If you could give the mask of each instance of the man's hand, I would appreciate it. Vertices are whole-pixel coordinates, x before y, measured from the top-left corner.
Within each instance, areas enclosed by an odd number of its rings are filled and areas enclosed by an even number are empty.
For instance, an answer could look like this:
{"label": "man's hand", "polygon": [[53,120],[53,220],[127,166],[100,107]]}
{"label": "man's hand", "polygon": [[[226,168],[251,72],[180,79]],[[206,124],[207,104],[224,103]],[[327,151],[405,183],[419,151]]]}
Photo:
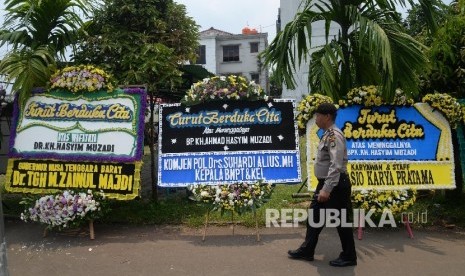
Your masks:
{"label": "man's hand", "polygon": [[328,201],[329,197],[330,197],[330,193],[327,192],[323,190],[320,190],[319,193],[318,198],[318,202],[322,202],[323,203],[327,201]]}

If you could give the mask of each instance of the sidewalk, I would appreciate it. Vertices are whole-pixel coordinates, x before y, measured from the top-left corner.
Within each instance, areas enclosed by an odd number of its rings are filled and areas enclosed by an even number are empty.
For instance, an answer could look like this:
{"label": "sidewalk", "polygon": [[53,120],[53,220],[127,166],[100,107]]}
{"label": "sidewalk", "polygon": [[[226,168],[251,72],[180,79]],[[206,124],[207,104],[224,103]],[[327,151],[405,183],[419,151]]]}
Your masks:
{"label": "sidewalk", "polygon": [[236,226],[234,236],[231,227],[208,227],[206,241],[202,242],[203,229],[194,229],[177,226],[95,225],[95,240],[91,240],[86,236],[70,236],[63,233],[52,232],[46,237],[42,238],[43,228],[36,224],[27,224],[17,220],[8,220],[5,224],[9,272],[11,276],[44,275],[238,275],[425,275],[464,275],[465,232],[450,230],[414,230],[415,239],[409,239],[405,230],[401,228],[393,229],[369,230],[365,232],[363,240],[355,240],[358,254],[358,267],[334,268],[329,266],[328,262],[336,257],[340,250],[339,240],[335,229],[323,229],[314,262],[288,259],[286,250],[297,248],[303,240],[305,228],[260,228],[261,242],[256,241],[255,229]]}

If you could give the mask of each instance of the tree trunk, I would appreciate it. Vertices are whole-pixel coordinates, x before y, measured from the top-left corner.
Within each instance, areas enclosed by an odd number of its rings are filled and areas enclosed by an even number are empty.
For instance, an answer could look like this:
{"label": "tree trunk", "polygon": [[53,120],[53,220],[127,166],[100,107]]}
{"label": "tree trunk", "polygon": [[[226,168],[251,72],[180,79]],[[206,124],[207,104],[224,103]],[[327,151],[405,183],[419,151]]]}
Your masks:
{"label": "tree trunk", "polygon": [[149,141],[150,155],[150,167],[152,186],[152,199],[157,202],[158,200],[158,186],[156,174],[155,157],[155,150],[154,146],[155,142],[154,119],[154,113],[155,105],[154,92],[151,88],[149,92],[150,98],[150,117],[149,121],[150,127],[150,137]]}
{"label": "tree trunk", "polygon": [[349,43],[348,34],[349,26],[344,26],[346,25],[341,24],[341,40],[342,44],[341,45],[343,56],[342,64],[341,77],[340,90],[338,94],[338,99],[333,99],[336,100],[340,99],[347,94],[349,89],[351,86],[352,78],[350,66],[350,56]]}

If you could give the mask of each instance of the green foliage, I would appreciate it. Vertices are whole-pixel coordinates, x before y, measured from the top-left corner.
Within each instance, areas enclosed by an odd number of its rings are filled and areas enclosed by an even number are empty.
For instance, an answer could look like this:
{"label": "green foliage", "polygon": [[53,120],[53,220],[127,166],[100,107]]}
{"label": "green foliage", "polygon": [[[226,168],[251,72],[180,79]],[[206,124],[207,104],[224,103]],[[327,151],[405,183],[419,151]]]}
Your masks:
{"label": "green foliage", "polygon": [[56,61],[59,57],[64,58],[66,47],[76,43],[78,35],[84,25],[78,14],[86,15],[88,10],[88,1],[70,0],[6,0],[5,5],[6,15],[0,33],[0,45],[10,45],[12,50],[7,53],[0,64],[0,74],[6,74],[8,81],[14,80],[13,91],[20,91],[22,101],[30,94],[32,87],[45,86],[56,66]]}
{"label": "green foliage", "polygon": [[54,53],[59,53],[64,57],[66,47],[76,43],[78,31],[84,23],[79,16],[79,11],[86,15],[88,11],[87,1],[59,0],[7,0],[5,3],[6,16],[3,24],[0,38],[1,40],[1,45],[8,43],[15,49],[22,49],[27,48],[36,49],[41,46],[48,45]]}
{"label": "green foliage", "polygon": [[[425,13],[420,4],[416,3],[408,10],[408,14],[403,23],[404,27],[405,27],[408,34],[424,44],[430,46],[433,40],[432,37],[433,37],[431,32],[427,25],[426,13]],[[450,7],[441,2],[438,2],[437,6],[433,6],[432,13],[434,16],[438,26],[442,25],[450,14],[452,12]]]}
{"label": "green foliage", "polygon": [[185,61],[193,59],[197,48],[198,32],[198,27],[192,19],[186,15],[185,6],[178,4],[171,0],[143,0],[139,1],[125,0],[106,0],[97,12],[89,32],[84,41],[79,45],[78,52],[73,59],[79,63],[92,63],[110,72],[123,84],[148,84],[150,93],[161,88],[171,88],[180,81],[181,72],[178,65]]}
{"label": "green foliage", "polygon": [[[396,4],[404,5],[413,1],[376,0],[368,1],[338,1],[334,0],[326,1],[303,1],[302,9],[296,16],[276,37],[264,53],[265,63],[269,65],[274,65],[276,77],[281,80],[291,89],[295,87],[295,80],[293,74],[297,66],[308,59],[313,51],[312,60],[309,66],[309,83],[313,91],[319,91],[336,101],[342,98],[351,88],[368,84],[375,84],[383,87],[382,96],[389,101],[393,99],[396,88],[400,87],[413,93],[417,92],[416,79],[416,72],[424,69],[428,61],[422,51],[424,47],[410,36],[404,33],[399,14],[395,10]],[[325,21],[325,35],[327,43],[319,49],[312,40],[313,30],[312,24],[318,21]],[[420,1],[430,26],[434,26],[434,21],[430,11],[437,1]],[[333,38],[329,34],[330,27],[338,29],[338,35]]]}
{"label": "green foliage", "polygon": [[277,77],[273,70],[272,71],[269,78],[270,86],[270,96],[273,97],[281,97],[283,88],[282,83]]}
{"label": "green foliage", "polygon": [[[184,79],[183,87],[187,87],[188,88],[192,86],[192,84],[193,84],[206,78],[210,78],[214,76],[215,75],[204,68],[200,65],[194,64],[184,64],[180,70],[183,72],[183,81]],[[179,95],[179,100],[184,96],[185,92],[185,90],[183,90],[181,95]]]}
{"label": "green foliage", "polygon": [[[108,223],[158,224],[183,224],[192,227],[201,227],[205,222],[205,216],[211,206],[203,203],[189,200],[186,195],[181,194],[170,196],[159,201],[159,202],[136,200],[130,201],[112,201],[110,205],[111,211],[102,221]],[[307,207],[306,199],[294,199],[290,196],[298,189],[296,185],[276,185],[273,192],[273,196],[260,208],[256,210],[257,218],[261,226],[265,226],[265,213],[267,208],[278,209],[295,207],[303,203]],[[247,212],[235,217],[235,222],[250,227],[255,227],[255,221],[253,212]],[[220,212],[210,212],[210,223],[225,224],[231,222],[231,216]]]}
{"label": "green foliage", "polygon": [[[209,206],[202,203],[190,201],[182,192],[164,198],[158,202],[140,200],[122,201],[108,200],[108,213],[97,221],[97,223],[120,223],[142,225],[181,224],[190,227],[202,227],[205,221],[205,215]],[[441,191],[424,191],[418,191],[416,203],[408,210],[415,214],[427,213],[427,223],[423,226],[437,225],[441,226],[453,224],[463,227],[465,226],[465,195],[461,195],[457,200],[446,199]],[[257,216],[260,226],[265,226],[265,209],[277,209],[308,208],[308,199],[302,198],[294,199],[291,195],[298,190],[298,185],[286,185],[280,184],[275,187],[271,200],[257,210]],[[21,196],[10,194],[2,194],[3,210],[6,218],[19,218],[20,214],[24,209],[20,204]],[[235,218],[236,222],[248,227],[255,227],[255,222],[252,211]],[[221,216],[220,212],[212,212],[210,216],[210,223],[225,224],[231,222],[231,217],[226,215]],[[414,220],[414,224],[421,223]]]}
{"label": "green foliage", "polygon": [[20,50],[14,50],[10,52],[4,57],[0,63],[0,73],[6,75],[8,80],[15,79],[11,90],[15,92],[20,91],[20,101],[23,102],[27,99],[34,87],[38,87],[45,86],[54,70],[55,66],[55,59],[53,54],[47,46],[41,46],[34,50],[27,48]]}
{"label": "green foliage", "polygon": [[465,1],[459,1],[457,11],[459,13],[449,16],[443,26],[439,28],[433,40],[430,50],[428,53],[431,63],[431,70],[424,78],[422,85],[422,90],[426,93],[435,91],[451,93],[456,98],[465,98],[465,13],[463,9],[465,9]]}

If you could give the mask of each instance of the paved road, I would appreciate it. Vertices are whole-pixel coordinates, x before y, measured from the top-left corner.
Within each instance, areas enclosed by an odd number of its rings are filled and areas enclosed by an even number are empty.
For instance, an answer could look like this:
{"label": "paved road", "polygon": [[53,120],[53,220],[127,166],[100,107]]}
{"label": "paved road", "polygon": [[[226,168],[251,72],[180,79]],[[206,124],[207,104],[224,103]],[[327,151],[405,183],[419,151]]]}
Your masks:
{"label": "paved road", "polygon": [[365,232],[363,240],[357,240],[356,245],[359,259],[358,266],[345,268],[332,268],[327,263],[340,252],[335,229],[326,229],[322,232],[315,262],[287,259],[287,250],[298,246],[303,238],[304,228],[260,228],[261,242],[256,241],[255,230],[236,226],[234,236],[230,226],[208,228],[206,241],[202,242],[203,229],[194,229],[176,226],[95,225],[96,240],[90,240],[85,234],[74,236],[65,233],[51,232],[46,238],[42,237],[42,228],[35,224],[26,224],[17,220],[7,220],[5,226],[9,275],[48,275],[244,275],[437,275],[465,275],[465,232],[454,230],[414,230],[415,239],[409,239],[406,232],[402,229],[369,230]]}

